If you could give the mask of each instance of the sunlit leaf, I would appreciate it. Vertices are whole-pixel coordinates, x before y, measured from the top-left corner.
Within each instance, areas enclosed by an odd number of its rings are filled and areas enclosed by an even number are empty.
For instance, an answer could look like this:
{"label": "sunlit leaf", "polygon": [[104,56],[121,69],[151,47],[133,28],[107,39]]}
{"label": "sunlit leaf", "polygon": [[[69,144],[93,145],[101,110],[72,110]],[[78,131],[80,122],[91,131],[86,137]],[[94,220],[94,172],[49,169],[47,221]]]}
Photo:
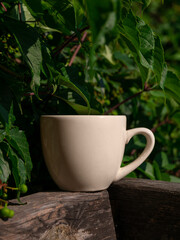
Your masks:
{"label": "sunlit leaf", "polygon": [[98,110],[90,108],[90,110],[88,107],[78,104],[75,103],[67,100],[60,97],[60,99],[64,101],[71,107],[80,115],[85,115],[89,114],[94,115],[99,115],[100,113]]}
{"label": "sunlit leaf", "polygon": [[86,103],[89,110],[90,110],[90,106],[89,102],[87,98],[80,88],[79,88],[72,82],[70,80],[67,73],[65,68],[62,69],[64,76],[65,74],[65,77],[60,74],[59,74],[58,78],[59,84],[63,84],[62,85],[67,87],[73,90],[74,91],[82,97]]}

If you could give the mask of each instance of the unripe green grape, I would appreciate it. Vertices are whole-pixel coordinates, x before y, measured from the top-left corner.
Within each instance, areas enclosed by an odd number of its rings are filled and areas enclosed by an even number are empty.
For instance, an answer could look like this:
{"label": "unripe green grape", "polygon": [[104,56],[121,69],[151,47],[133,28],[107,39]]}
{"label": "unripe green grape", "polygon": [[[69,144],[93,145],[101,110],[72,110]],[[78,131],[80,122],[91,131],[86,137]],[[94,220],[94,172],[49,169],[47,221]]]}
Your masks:
{"label": "unripe green grape", "polygon": [[28,190],[28,188],[26,184],[21,184],[23,185],[20,185],[19,189],[21,193],[26,193]]}
{"label": "unripe green grape", "polygon": [[47,37],[49,40],[53,40],[53,35],[52,34],[48,34]]}
{"label": "unripe green grape", "polygon": [[14,211],[10,209],[9,208],[9,213],[7,217],[10,218],[12,218],[14,215]]}
{"label": "unripe green grape", "polygon": [[3,199],[7,199],[8,197],[7,193],[4,192],[2,196]]}
{"label": "unripe green grape", "polygon": [[5,217],[3,218],[8,217],[10,209],[6,207],[5,207],[1,209],[0,212],[1,217]]}

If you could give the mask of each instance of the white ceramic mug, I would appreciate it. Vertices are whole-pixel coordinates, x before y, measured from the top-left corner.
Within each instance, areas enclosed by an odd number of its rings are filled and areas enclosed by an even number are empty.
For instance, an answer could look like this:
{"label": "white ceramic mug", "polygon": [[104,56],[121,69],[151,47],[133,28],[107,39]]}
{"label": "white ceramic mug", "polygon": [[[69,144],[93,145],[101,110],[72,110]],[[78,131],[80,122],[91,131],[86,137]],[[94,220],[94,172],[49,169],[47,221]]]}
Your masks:
{"label": "white ceramic mug", "polygon": [[[148,128],[135,128],[130,130],[126,130],[126,116],[79,115],[45,115],[41,117],[41,138],[43,153],[47,167],[53,179],[60,189],[71,191],[96,191],[108,188],[112,182],[117,181],[124,177],[135,169],[144,162],[151,152],[154,146],[155,141],[153,133]],[[144,135],[147,141],[145,149],[138,158],[126,166],[120,167],[122,162],[125,146],[133,136],[139,134]]]}

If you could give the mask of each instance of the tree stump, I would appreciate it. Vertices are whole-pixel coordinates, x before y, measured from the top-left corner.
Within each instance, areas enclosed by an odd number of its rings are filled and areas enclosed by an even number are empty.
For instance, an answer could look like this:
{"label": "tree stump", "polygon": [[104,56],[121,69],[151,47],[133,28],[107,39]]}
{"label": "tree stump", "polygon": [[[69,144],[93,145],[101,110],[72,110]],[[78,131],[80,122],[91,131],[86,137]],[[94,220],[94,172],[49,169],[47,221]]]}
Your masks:
{"label": "tree stump", "polygon": [[57,192],[40,192],[21,198],[22,201],[28,203],[25,205],[18,205],[16,200],[11,201],[11,207],[9,204],[9,208],[15,210],[15,216],[11,219],[4,221],[0,219],[0,239],[3,240],[56,240],[106,240],[114,240],[116,239],[109,198],[107,191],[102,191],[100,192],[87,193]]}
{"label": "tree stump", "polygon": [[180,240],[180,184],[161,181],[148,180],[144,179],[130,179],[126,178],[112,185],[109,189],[110,200],[113,214],[117,237],[117,239],[130,240]]}

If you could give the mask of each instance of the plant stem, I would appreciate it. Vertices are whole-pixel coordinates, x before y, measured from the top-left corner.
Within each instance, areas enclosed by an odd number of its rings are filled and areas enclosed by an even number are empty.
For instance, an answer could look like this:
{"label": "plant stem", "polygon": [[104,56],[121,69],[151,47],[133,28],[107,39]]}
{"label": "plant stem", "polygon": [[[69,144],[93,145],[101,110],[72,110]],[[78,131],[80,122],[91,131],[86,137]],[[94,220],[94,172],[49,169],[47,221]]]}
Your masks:
{"label": "plant stem", "polygon": [[160,122],[154,127],[150,130],[154,133],[155,133],[157,129],[158,128],[163,125],[168,124],[166,123],[172,124],[172,122],[168,117],[167,115],[166,119]]}
{"label": "plant stem", "polygon": [[18,9],[19,13],[20,21],[22,21],[22,14],[21,7],[21,3],[19,1],[18,5]]}
{"label": "plant stem", "polygon": [[[54,49],[58,51],[54,52],[53,57],[54,55],[54,57],[58,54],[71,42],[77,37],[77,33],[73,33],[61,46],[56,48],[57,49]],[[89,27],[89,26],[86,27],[78,31],[81,33],[90,28]]]}
{"label": "plant stem", "polygon": [[144,92],[152,90],[152,88],[149,88],[145,82],[145,84],[144,89],[137,93],[131,96],[119,103],[114,106],[104,113],[104,115],[106,115],[110,113],[121,105],[138,96]]}
{"label": "plant stem", "polygon": [[3,3],[1,2],[0,1],[2,8],[3,6],[4,11],[7,12],[7,10]]}
{"label": "plant stem", "polygon": [[0,199],[0,202],[2,202],[6,204],[7,203],[9,202],[3,199]]}
{"label": "plant stem", "polygon": [[19,188],[9,187],[7,185],[6,189],[17,190],[19,190]]}
{"label": "plant stem", "polygon": [[80,49],[82,45],[81,44],[85,39],[87,35],[87,31],[86,33],[85,31],[81,39],[81,42],[77,47],[69,63],[69,66],[71,66],[74,60]]}

